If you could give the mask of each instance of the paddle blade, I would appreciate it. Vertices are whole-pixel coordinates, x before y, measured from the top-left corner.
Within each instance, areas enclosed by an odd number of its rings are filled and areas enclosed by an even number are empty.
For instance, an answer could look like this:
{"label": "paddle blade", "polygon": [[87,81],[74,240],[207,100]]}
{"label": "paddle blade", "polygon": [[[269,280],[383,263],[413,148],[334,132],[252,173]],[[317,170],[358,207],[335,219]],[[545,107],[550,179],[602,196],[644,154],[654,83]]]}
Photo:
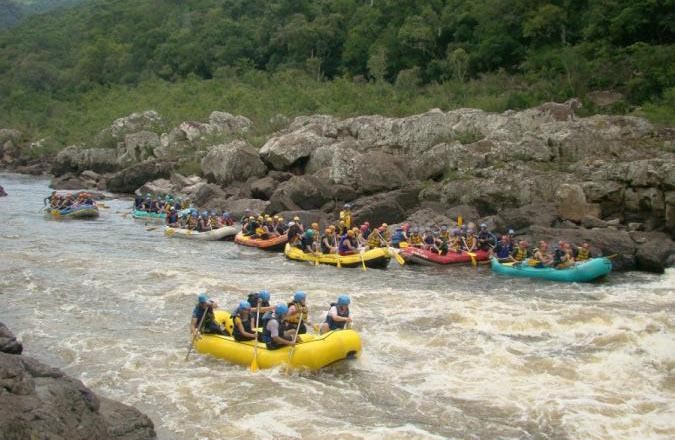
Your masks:
{"label": "paddle blade", "polygon": [[460,216],[462,215],[458,216],[457,221],[457,226],[460,227],[462,226],[463,222],[462,216]]}
{"label": "paddle blade", "polygon": [[257,360],[255,355],[251,363],[250,368],[251,372],[257,372],[259,368],[258,365]]}

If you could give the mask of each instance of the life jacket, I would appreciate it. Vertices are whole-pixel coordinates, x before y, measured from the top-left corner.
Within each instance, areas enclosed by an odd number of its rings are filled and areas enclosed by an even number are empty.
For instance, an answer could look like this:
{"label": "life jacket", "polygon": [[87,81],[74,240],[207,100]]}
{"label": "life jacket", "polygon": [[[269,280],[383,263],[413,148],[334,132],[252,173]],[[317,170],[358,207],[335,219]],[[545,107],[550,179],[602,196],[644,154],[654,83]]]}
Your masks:
{"label": "life jacket", "polygon": [[308,315],[308,307],[299,303],[293,301],[288,303],[289,308],[294,305],[298,313],[291,315],[289,314],[286,320],[287,323],[292,324],[298,324],[301,314],[302,316],[302,321],[307,323]]}
{"label": "life jacket", "polygon": [[367,243],[370,248],[375,248],[381,246],[382,241],[381,239],[378,231],[373,231],[368,237]]}
{"label": "life jacket", "polygon": [[589,259],[590,257],[590,250],[582,247],[579,247],[576,259],[578,261],[584,261]]}
{"label": "life jacket", "polygon": [[240,331],[235,321],[238,317],[241,321],[245,331],[249,333],[255,333],[252,328],[252,313],[249,313],[248,319],[244,320],[241,316],[239,312],[232,315],[233,329],[232,336],[244,336]]}
{"label": "life jacket", "polygon": [[449,242],[450,238],[450,234],[449,231],[445,230],[446,231],[441,231],[439,236],[441,240],[445,241],[446,243]]}
{"label": "life jacket", "polygon": [[267,344],[272,344],[273,342],[270,332],[267,327],[268,323],[272,320],[276,320],[279,325],[279,336],[283,335],[285,328],[285,321],[281,320],[270,311],[267,311],[261,319],[262,329],[263,327],[262,337],[263,341]]}
{"label": "life jacket", "polygon": [[512,252],[511,246],[508,243],[506,244],[499,242],[495,248],[495,251],[499,259],[504,259],[509,257]]}
{"label": "life jacket", "polygon": [[264,237],[266,234],[265,229],[259,226],[255,230],[255,234],[260,237]]}
{"label": "life jacket", "polygon": [[397,245],[403,241],[405,239],[403,231],[395,231],[391,239],[392,245]]}
{"label": "life jacket", "polygon": [[423,240],[425,244],[430,245],[434,245],[435,243],[434,237],[431,235],[429,234],[425,236]]}
{"label": "life jacket", "polygon": [[195,217],[193,216],[189,216],[187,224],[189,229],[196,229],[197,223],[197,221]]}
{"label": "life jacket", "polygon": [[517,261],[523,261],[530,256],[527,248],[524,249],[520,247],[518,247],[514,250],[513,254],[513,258]]}
{"label": "life jacket", "polygon": [[168,215],[167,218],[167,223],[170,224],[176,223],[178,221],[178,217],[177,213],[174,212],[174,213]]}
{"label": "life jacket", "polygon": [[349,210],[344,210],[340,212],[339,216],[340,220],[344,221],[346,229],[350,229],[351,227],[351,219],[352,221],[351,215],[351,211]]}
{"label": "life jacket", "polygon": [[[199,302],[196,307],[197,313],[196,311],[197,325],[202,321],[202,325],[200,330],[204,328],[207,328],[210,324],[215,323],[215,318],[212,307],[209,307],[205,310],[201,308]],[[206,316],[202,319],[202,318],[206,312]]]}
{"label": "life jacket", "polygon": [[350,251],[354,249],[351,249],[345,245],[345,242],[350,241],[348,236],[346,234],[342,236],[341,236],[338,248],[339,253],[349,252]]}
{"label": "life jacket", "polygon": [[423,243],[422,238],[418,233],[412,233],[410,237],[410,241],[413,246],[417,245],[421,245]]}
{"label": "life jacket", "polygon": [[472,235],[468,235],[465,239],[466,244],[467,248],[469,248],[473,247],[476,242],[476,237]]}
{"label": "life jacket", "polygon": [[218,222],[216,217],[210,217],[210,224],[213,229],[217,229],[218,227]]}
{"label": "life jacket", "polygon": [[[346,323],[345,321],[339,321],[341,322],[334,321],[329,312],[326,316],[326,322],[328,325],[330,330],[343,329]],[[343,317],[349,317],[350,312],[349,311],[349,307],[346,308],[346,311],[342,312],[340,311],[340,307],[335,303],[331,303],[329,307],[336,307],[337,312],[338,316]]]}
{"label": "life jacket", "polygon": [[[331,249],[330,242],[332,237],[325,235],[324,234],[321,238],[320,246],[321,252],[326,254],[330,253]],[[328,242],[328,244],[325,243]]]}
{"label": "life jacket", "polygon": [[288,241],[290,242],[296,239],[300,232],[300,229],[298,225],[294,225],[289,227],[288,232]]}

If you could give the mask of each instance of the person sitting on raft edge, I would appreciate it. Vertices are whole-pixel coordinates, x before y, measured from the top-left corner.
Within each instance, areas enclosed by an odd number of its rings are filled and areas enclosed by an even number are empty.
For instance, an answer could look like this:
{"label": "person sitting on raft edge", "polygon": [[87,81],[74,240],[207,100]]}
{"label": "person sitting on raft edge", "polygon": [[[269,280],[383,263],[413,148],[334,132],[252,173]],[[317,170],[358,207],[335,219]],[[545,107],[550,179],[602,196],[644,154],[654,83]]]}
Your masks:
{"label": "person sitting on raft edge", "polygon": [[200,333],[209,334],[215,334],[226,335],[228,334],[224,328],[215,320],[213,310],[218,307],[218,302],[211,300],[205,292],[198,295],[198,301],[192,313],[191,325],[191,329],[193,337],[198,337]]}
{"label": "person sitting on raft edge", "polygon": [[350,315],[349,304],[350,306],[350,297],[345,294],[341,294],[338,298],[336,303],[331,303],[330,308],[326,316],[325,322],[322,323],[318,332],[321,334],[334,330],[340,329],[344,329],[347,324],[352,322]]}

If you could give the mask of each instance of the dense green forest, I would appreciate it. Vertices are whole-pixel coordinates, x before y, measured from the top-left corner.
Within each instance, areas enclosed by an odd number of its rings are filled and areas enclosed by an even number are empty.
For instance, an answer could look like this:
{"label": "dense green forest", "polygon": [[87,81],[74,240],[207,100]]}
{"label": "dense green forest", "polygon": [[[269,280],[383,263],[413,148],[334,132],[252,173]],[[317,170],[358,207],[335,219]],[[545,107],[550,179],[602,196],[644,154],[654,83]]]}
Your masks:
{"label": "dense green forest", "polygon": [[[189,118],[203,118],[216,109],[248,115],[264,132],[271,116],[325,112],[343,116],[370,113],[401,115],[439,107],[445,110],[461,106],[473,106],[495,111],[524,108],[548,100],[562,100],[600,89],[621,92],[625,98],[606,111],[621,113],[639,111],[656,121],[672,125],[675,113],[675,0],[162,0],[92,0],[70,9],[28,17],[10,31],[0,32],[0,125],[23,129],[33,136],[51,135],[57,142],[73,142],[86,137],[127,112],[155,108],[172,122]],[[591,104],[584,111],[597,111]]]}

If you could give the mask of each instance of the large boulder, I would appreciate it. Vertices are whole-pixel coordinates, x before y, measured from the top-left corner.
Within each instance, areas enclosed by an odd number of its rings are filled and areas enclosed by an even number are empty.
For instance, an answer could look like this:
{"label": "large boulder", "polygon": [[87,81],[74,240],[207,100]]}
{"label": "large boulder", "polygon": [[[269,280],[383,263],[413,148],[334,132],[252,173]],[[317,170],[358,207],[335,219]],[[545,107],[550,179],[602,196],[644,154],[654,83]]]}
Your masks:
{"label": "large boulder", "polygon": [[214,127],[221,133],[226,134],[243,134],[249,131],[253,125],[250,119],[240,115],[235,116],[227,112],[213,111],[209,117],[209,124]]}
{"label": "large boulder", "polygon": [[196,193],[194,200],[197,206],[206,206],[211,200],[216,199],[226,199],[226,194],[220,186],[213,184],[204,184],[206,185],[201,185],[199,189]]}
{"label": "large boulder", "polygon": [[675,247],[673,242],[667,234],[654,232],[649,233],[641,232],[634,232],[630,235],[638,244],[636,255],[637,268],[640,270],[657,273],[664,273],[667,262],[671,256],[675,253]]}
{"label": "large boulder", "polygon": [[411,212],[419,206],[418,194],[421,188],[414,186],[408,189],[397,190],[360,198],[353,202],[352,212],[355,225],[368,221],[373,225],[384,223],[392,224],[402,222],[407,216]]}
{"label": "large boulder", "polygon": [[113,171],[119,168],[116,149],[107,148],[82,148],[79,146],[68,146],[59,152],[56,156],[51,171],[54,175],[58,176],[70,172],[81,172],[85,170],[91,170],[97,172],[104,172]]}
{"label": "large boulder", "polygon": [[22,134],[19,130],[11,129],[0,129],[0,163],[5,163],[9,164],[15,161],[20,154]]}
{"label": "large boulder", "polygon": [[23,350],[22,343],[18,341],[13,333],[6,327],[4,323],[0,322],[0,352],[4,353],[13,354],[21,354]]}
{"label": "large boulder", "polygon": [[314,176],[303,175],[305,176],[296,176],[280,184],[271,196],[269,211],[273,212],[286,211],[307,210],[320,209],[330,198],[330,189],[325,185],[324,181]]}
{"label": "large boulder", "polygon": [[[230,213],[235,219],[239,219],[245,214],[247,209],[250,209],[252,213],[257,214],[264,212],[269,212],[268,207],[271,202],[257,199],[228,199],[224,200],[220,199],[215,199],[211,201],[212,205],[207,205],[207,208],[219,209]],[[215,204],[216,201],[218,205]]]}
{"label": "large boulder", "polygon": [[300,130],[300,131],[284,134],[270,138],[259,151],[260,157],[272,168],[276,170],[286,170],[290,168],[301,159],[308,159],[312,151],[335,141],[333,140],[316,134],[309,130]]}
{"label": "large boulder", "polygon": [[98,439],[125,440],[148,440],[156,438],[153,425],[149,418],[131,407],[122,404],[106,401],[105,414],[101,412],[101,400],[78,380],[68,377],[60,370],[49,367],[30,357],[0,353],[0,381],[3,385],[3,393],[0,393],[0,439],[27,439],[31,438],[83,440]]}
{"label": "large boulder", "polygon": [[245,181],[251,177],[260,177],[266,174],[267,169],[263,162],[259,158],[257,150],[246,141],[238,140],[228,144],[220,145],[211,148],[201,163],[202,171],[207,178],[220,184],[226,185],[236,181]]}
{"label": "large boulder", "polygon": [[534,225],[546,227],[551,227],[557,219],[554,205],[549,203],[543,203],[539,204],[529,204],[521,207],[505,209],[499,212],[499,216],[502,218],[503,222],[509,229],[520,230]]}
{"label": "large boulder", "polygon": [[396,189],[405,186],[410,180],[403,160],[382,152],[373,151],[368,153],[358,155],[330,170],[330,177],[333,183],[355,187],[360,193],[369,194]]}
{"label": "large boulder", "polygon": [[270,176],[266,176],[256,180],[251,183],[251,193],[254,198],[258,198],[264,200],[269,200],[277,186],[278,186],[278,182]]}
{"label": "large boulder", "polygon": [[113,138],[121,140],[126,134],[142,131],[146,131],[159,132],[165,123],[156,111],[151,110],[139,113],[133,113],[125,117],[119,118],[114,121],[110,128],[110,133]]}
{"label": "large boulder", "polygon": [[569,220],[578,223],[586,216],[600,217],[600,210],[598,206],[589,204],[586,200],[585,194],[581,185],[575,184],[561,184],[556,192],[555,199],[558,215],[562,220]]}
{"label": "large boulder", "polygon": [[119,143],[117,153],[119,162],[121,166],[126,166],[149,159],[154,158],[154,152],[160,145],[160,138],[156,133],[149,131],[138,131],[140,132],[131,133],[124,135],[124,141]]}
{"label": "large boulder", "polygon": [[141,195],[150,194],[154,197],[163,197],[167,195],[173,195],[176,190],[171,181],[167,179],[161,178],[162,179],[157,179],[150,182],[147,182],[135,191],[135,193]]}
{"label": "large boulder", "polygon": [[176,163],[156,160],[141,162],[131,166],[113,175],[107,183],[108,190],[112,192],[125,193],[131,193],[147,182],[160,178],[169,178]]}

